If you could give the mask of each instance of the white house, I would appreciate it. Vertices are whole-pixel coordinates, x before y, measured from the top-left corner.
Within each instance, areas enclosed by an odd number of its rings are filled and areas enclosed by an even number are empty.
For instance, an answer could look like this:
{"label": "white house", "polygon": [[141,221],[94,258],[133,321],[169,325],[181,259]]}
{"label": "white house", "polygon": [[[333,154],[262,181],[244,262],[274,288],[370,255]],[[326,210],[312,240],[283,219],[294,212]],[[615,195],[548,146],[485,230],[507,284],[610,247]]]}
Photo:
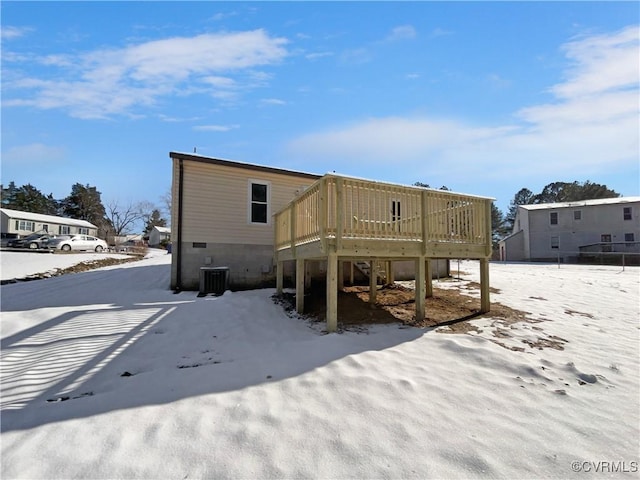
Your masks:
{"label": "white house", "polygon": [[149,233],[149,246],[153,247],[157,247],[164,241],[170,241],[171,229],[167,227],[158,226],[154,226]]}
{"label": "white house", "polygon": [[9,234],[13,235],[24,236],[37,232],[45,232],[56,235],[70,235],[79,234],[96,236],[97,232],[97,227],[88,221],[56,216],[33,213],[1,208],[0,211],[0,230],[3,235]]}
{"label": "white house", "polygon": [[[274,215],[322,177],[320,175],[178,152],[169,152],[173,165],[171,229],[172,255],[171,289],[180,290],[198,290],[201,269],[223,267],[229,268],[229,288],[234,289],[256,288],[276,285],[276,278],[274,252]],[[395,262],[394,269],[397,280],[406,275],[413,275],[413,262]],[[446,276],[449,272],[449,262],[434,260],[433,275]],[[308,276],[326,272],[321,262],[308,262]],[[295,270],[289,264],[284,278],[291,279]]]}
{"label": "white house", "polygon": [[518,207],[512,234],[499,242],[500,259],[504,261],[555,261],[574,262],[590,254],[631,253],[640,254],[640,197],[620,197],[616,198],[587,200],[574,202],[524,205]]}

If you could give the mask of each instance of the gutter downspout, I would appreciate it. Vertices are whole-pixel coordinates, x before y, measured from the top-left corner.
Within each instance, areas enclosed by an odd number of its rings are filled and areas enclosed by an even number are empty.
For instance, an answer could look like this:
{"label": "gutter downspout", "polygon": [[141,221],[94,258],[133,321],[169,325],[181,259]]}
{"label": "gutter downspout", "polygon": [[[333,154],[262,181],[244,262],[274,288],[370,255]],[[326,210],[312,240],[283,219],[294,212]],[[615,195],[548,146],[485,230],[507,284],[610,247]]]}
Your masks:
{"label": "gutter downspout", "polygon": [[183,208],[183,184],[184,170],[183,159],[180,157],[179,162],[178,191],[178,204],[177,241],[177,247],[176,252],[177,256],[176,263],[177,268],[176,275],[176,284],[174,293],[179,293],[182,289],[182,277],[181,273],[182,269],[182,230]]}

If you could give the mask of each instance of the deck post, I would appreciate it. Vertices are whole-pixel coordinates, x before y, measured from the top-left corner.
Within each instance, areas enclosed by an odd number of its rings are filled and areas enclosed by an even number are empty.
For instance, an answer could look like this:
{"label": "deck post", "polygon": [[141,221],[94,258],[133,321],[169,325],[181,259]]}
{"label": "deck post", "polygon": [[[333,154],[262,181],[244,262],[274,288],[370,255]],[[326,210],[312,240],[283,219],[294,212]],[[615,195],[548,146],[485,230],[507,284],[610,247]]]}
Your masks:
{"label": "deck post", "polygon": [[394,278],[393,265],[392,261],[387,261],[386,264],[386,283],[389,285],[394,283]]}
{"label": "deck post", "polygon": [[424,264],[425,262],[425,276],[426,288],[425,290],[426,294],[426,298],[433,298],[433,277],[432,258],[426,258]]}
{"label": "deck post", "polygon": [[305,260],[298,258],[296,261],[296,311],[301,314],[304,313],[304,295],[305,287]]}
{"label": "deck post", "polygon": [[415,295],[416,321],[422,321],[425,317],[425,304],[426,290],[425,279],[426,261],[424,256],[416,258],[415,265],[415,270],[416,274],[415,283]]}
{"label": "deck post", "polygon": [[283,278],[284,262],[280,260],[279,259],[276,263],[276,284],[277,294],[282,294],[283,290]]}
{"label": "deck post", "polygon": [[376,300],[377,288],[377,261],[373,259],[370,260],[369,277],[369,304],[375,304]]}
{"label": "deck post", "polygon": [[488,258],[481,258],[480,261],[480,278],[481,300],[481,313],[486,313],[490,311],[490,295],[489,272],[489,262]]}
{"label": "deck post", "polygon": [[338,258],[336,253],[332,252],[327,255],[326,304],[326,314],[327,332],[333,332],[337,330],[338,290]]}

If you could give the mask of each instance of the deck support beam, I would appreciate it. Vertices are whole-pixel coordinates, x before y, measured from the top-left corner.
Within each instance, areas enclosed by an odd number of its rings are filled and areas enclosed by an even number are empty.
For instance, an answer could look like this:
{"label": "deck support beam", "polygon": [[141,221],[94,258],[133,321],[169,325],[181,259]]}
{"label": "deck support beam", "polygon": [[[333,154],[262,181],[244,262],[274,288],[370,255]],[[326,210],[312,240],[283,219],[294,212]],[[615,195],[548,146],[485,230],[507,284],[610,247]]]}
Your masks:
{"label": "deck support beam", "polygon": [[344,289],[344,261],[338,261],[338,280],[337,278],[338,283],[338,287],[339,291]]}
{"label": "deck support beam", "polygon": [[415,264],[415,295],[416,321],[422,321],[425,317],[425,310],[426,284],[425,280],[426,262],[425,257],[421,256],[416,259]]}
{"label": "deck support beam", "polygon": [[335,332],[337,328],[338,298],[338,258],[336,253],[329,253],[327,257],[326,299],[326,314],[327,332]]}
{"label": "deck support beam", "polygon": [[427,298],[433,298],[433,277],[432,258],[426,258],[424,262],[425,266],[425,279],[426,283],[425,296]]}
{"label": "deck support beam", "polygon": [[369,303],[373,305],[376,301],[377,291],[377,261],[371,258],[370,262],[369,275]]}
{"label": "deck support beam", "polygon": [[296,312],[300,314],[304,314],[304,302],[305,280],[305,260],[298,258],[296,261]]}
{"label": "deck support beam", "polygon": [[489,271],[489,262],[488,258],[480,259],[480,278],[481,300],[481,313],[486,313],[490,311],[490,294]]}
{"label": "deck support beam", "polygon": [[276,284],[277,294],[282,294],[283,290],[284,262],[282,261],[277,261],[276,264]]}

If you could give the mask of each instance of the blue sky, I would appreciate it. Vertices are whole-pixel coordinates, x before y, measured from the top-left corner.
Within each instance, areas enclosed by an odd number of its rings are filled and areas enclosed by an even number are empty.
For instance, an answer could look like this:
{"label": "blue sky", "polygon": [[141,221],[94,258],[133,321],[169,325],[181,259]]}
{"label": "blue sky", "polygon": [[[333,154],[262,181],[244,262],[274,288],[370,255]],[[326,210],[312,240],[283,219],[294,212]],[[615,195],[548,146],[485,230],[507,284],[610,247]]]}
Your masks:
{"label": "blue sky", "polygon": [[104,203],[148,201],[158,204],[171,185],[170,150],[203,155],[317,173],[329,172],[407,184],[418,181],[462,192],[495,197],[502,211],[522,186],[536,192],[551,181],[591,181],[605,184],[626,196],[639,195],[639,7],[637,2],[393,2],[2,2],[2,183],[31,184],[58,199],[68,195],[74,182],[98,187]]}

